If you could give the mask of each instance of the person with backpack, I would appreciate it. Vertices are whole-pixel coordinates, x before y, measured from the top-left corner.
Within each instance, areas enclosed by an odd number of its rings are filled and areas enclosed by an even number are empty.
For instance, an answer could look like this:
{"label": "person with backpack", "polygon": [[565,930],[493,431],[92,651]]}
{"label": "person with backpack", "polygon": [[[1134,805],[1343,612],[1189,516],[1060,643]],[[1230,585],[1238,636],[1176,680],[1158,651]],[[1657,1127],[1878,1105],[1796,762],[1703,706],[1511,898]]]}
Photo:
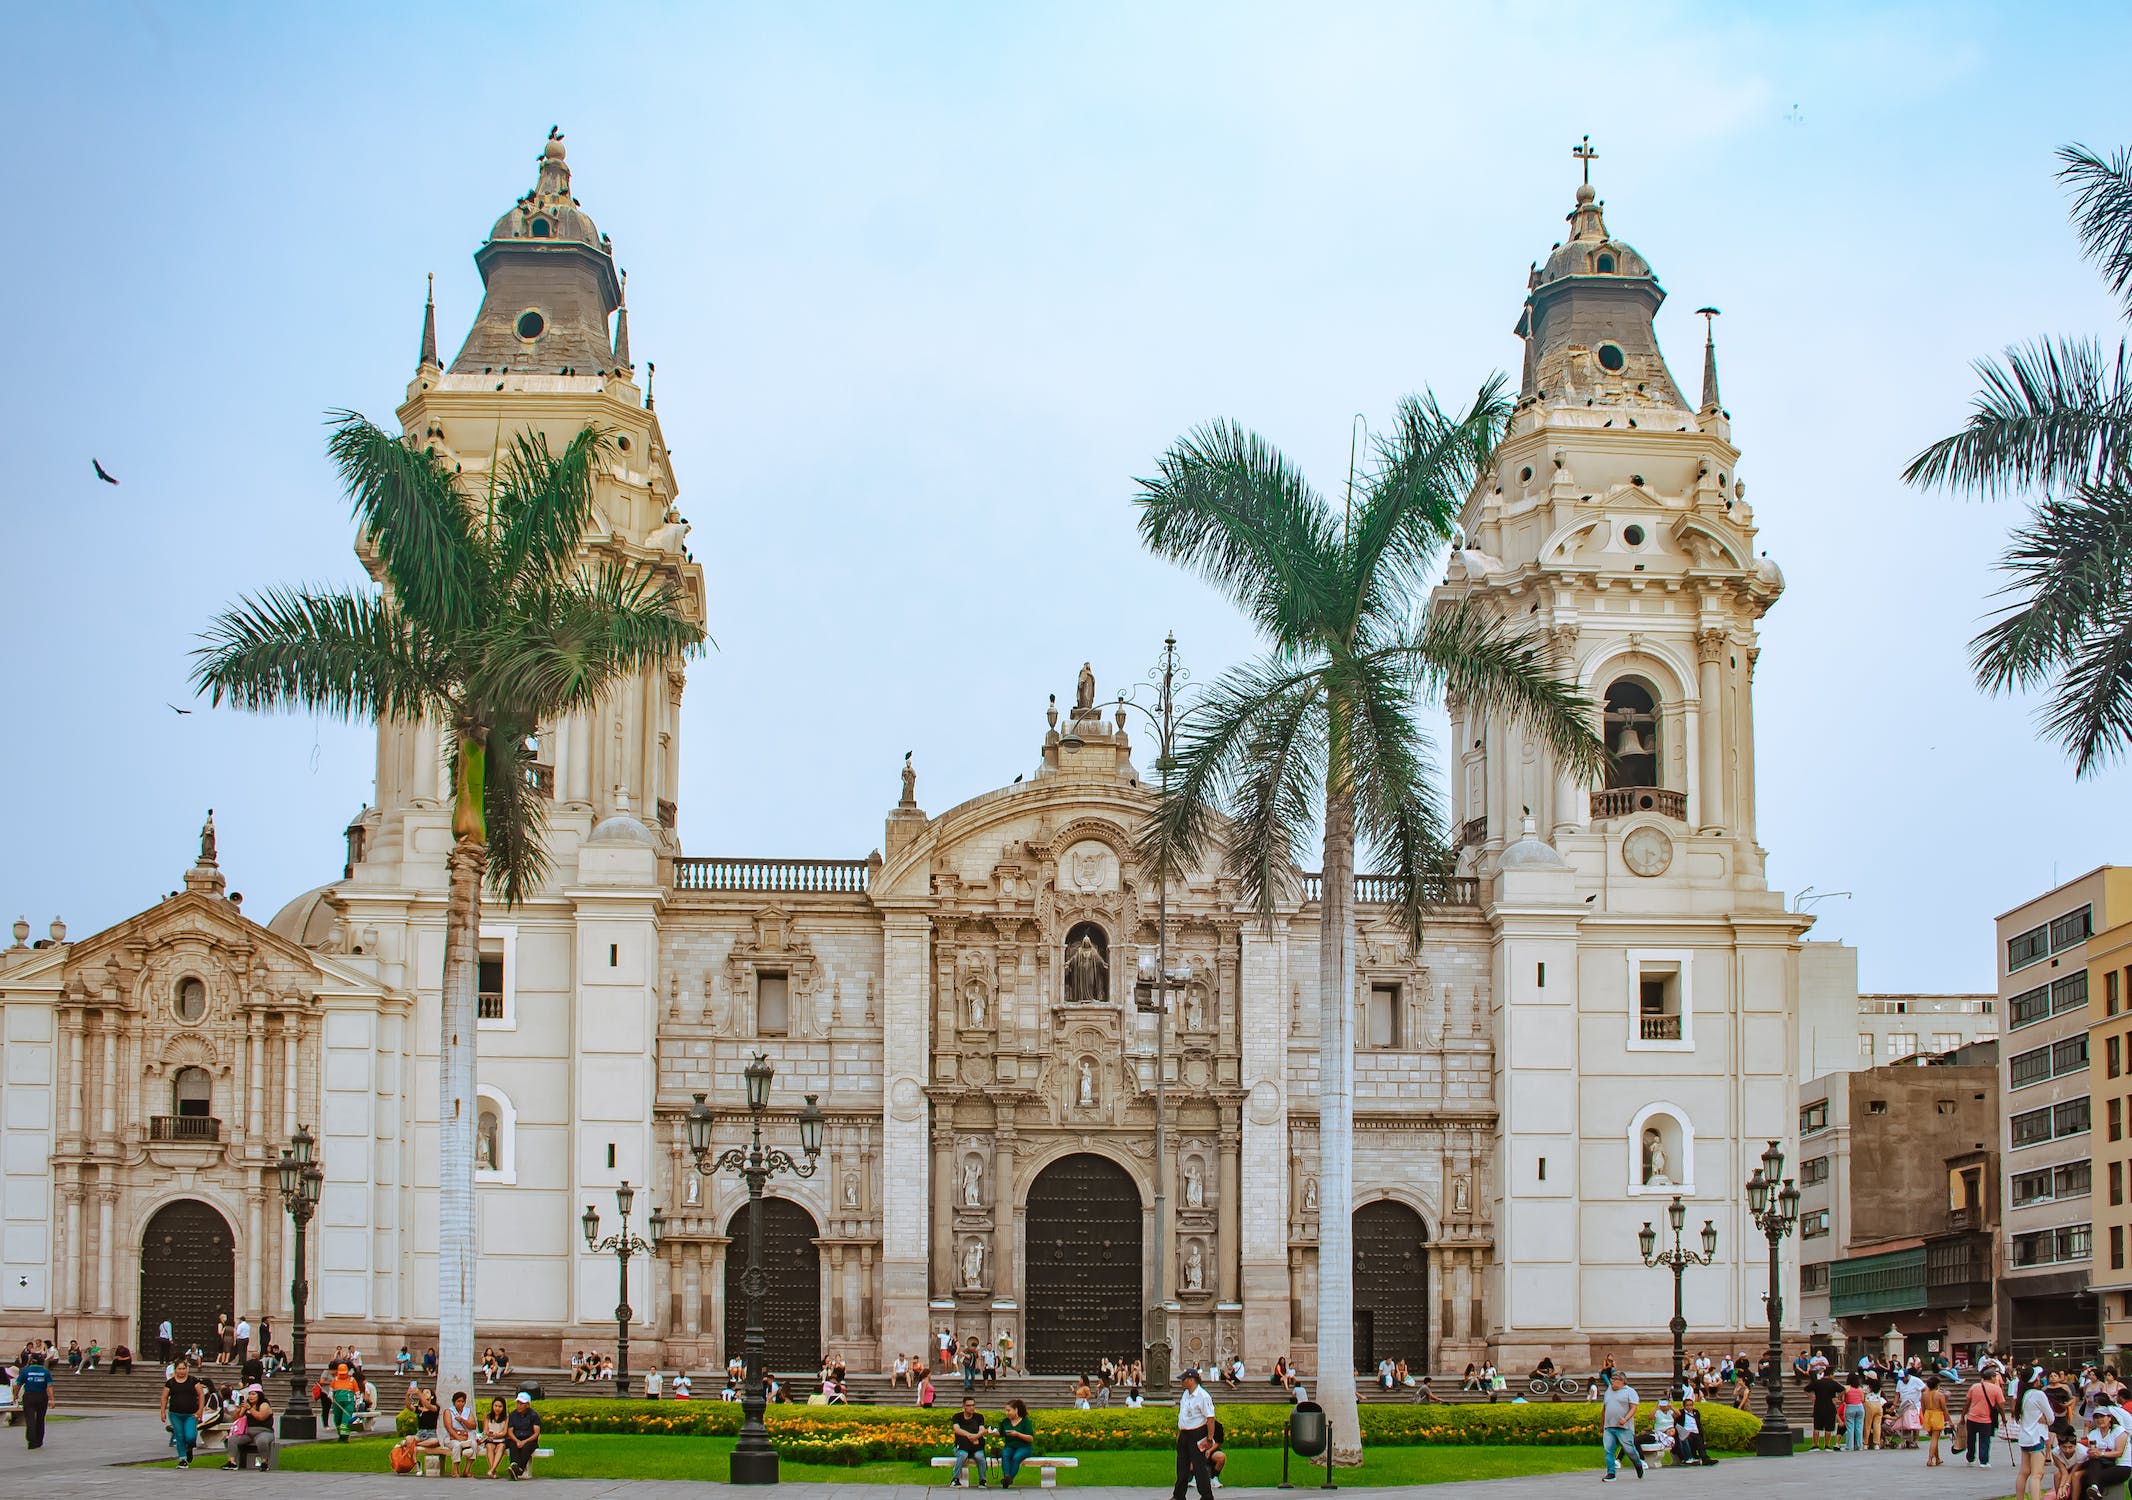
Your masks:
{"label": "person with backpack", "polygon": [[1965,1463],[1989,1466],[1991,1441],[2005,1404],[1998,1371],[1994,1368],[1970,1386],[1964,1411],[1965,1437]]}
{"label": "person with backpack", "polygon": [[32,1356],[22,1366],[15,1380],[15,1401],[24,1418],[27,1448],[40,1449],[44,1439],[47,1415],[51,1404],[53,1384],[49,1368],[42,1357]]}

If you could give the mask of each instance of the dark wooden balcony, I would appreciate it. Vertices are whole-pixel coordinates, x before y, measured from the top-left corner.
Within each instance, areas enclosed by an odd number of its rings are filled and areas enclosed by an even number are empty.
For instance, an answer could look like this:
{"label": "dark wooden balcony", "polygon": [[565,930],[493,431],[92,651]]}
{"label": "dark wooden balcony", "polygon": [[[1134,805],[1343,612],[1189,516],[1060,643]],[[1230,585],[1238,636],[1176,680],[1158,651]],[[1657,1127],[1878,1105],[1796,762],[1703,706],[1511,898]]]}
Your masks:
{"label": "dark wooden balcony", "polygon": [[216,1118],[204,1116],[165,1116],[150,1117],[150,1141],[155,1142],[176,1142],[202,1144],[219,1143],[222,1137],[222,1122]]}
{"label": "dark wooden balcony", "polygon": [[1596,822],[1647,812],[1682,822],[1687,821],[1685,792],[1657,787],[1620,787],[1591,792],[1590,797],[1590,817]]}

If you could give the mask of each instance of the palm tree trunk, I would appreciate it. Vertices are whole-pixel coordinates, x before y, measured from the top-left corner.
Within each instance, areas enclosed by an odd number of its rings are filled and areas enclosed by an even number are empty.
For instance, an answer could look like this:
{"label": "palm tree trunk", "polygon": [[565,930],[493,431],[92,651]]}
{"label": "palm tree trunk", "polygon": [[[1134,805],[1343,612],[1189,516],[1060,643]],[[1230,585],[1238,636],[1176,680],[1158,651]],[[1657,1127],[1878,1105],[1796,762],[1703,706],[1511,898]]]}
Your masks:
{"label": "palm tree trunk", "polygon": [[474,1191],[475,1096],[481,890],[487,863],[486,843],[478,836],[460,836],[448,858],[449,883],[441,1000],[438,1248],[439,1386],[444,1389],[473,1389],[474,1299],[475,1288]]}
{"label": "palm tree trunk", "polygon": [[1353,791],[1336,763],[1326,796],[1322,878],[1319,1018],[1320,1060],[1318,1086],[1319,1198],[1317,1339],[1318,1397],[1327,1413],[1335,1463],[1358,1464],[1362,1457],[1353,1352],[1352,1216],[1353,1202],[1353,923],[1355,836]]}

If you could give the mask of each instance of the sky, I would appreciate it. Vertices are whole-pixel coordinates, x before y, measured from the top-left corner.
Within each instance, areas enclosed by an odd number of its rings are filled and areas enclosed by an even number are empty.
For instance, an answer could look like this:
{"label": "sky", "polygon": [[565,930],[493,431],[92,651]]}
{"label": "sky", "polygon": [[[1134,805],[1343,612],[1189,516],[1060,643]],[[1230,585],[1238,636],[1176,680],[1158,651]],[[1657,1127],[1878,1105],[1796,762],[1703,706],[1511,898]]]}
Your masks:
{"label": "sky", "polygon": [[550,124],[565,130],[578,198],[614,243],[709,588],[714,652],[692,666],[682,721],[681,840],[690,854],[857,857],[878,845],[907,749],[935,814],[1035,767],[1047,700],[1091,660],[1103,697],[1146,676],[1168,630],[1203,681],[1256,651],[1232,606],[1137,546],[1131,494],[1171,439],[1216,416],[1255,427],[1335,493],[1356,414],[1381,425],[1410,391],[1460,398],[1516,362],[1526,267],[1561,236],[1586,132],[1611,231],[1646,255],[1669,293],[1658,330],[1684,388],[1698,378],[1699,306],[1716,304],[1723,386],[1761,534],[1789,587],[1763,624],[1757,706],[1760,831],[1775,886],[1827,892],[1813,936],[1855,943],[1867,991],[1991,989],[1994,915],[2132,848],[2122,767],[2077,781],[2024,700],[1981,695],[1965,664],[2018,503],[1983,504],[1901,485],[1904,461],[1964,420],[1977,357],[2041,333],[2117,334],[2119,313],[2079,254],[2052,171],[2060,144],[2126,145],[2121,79],[2132,11],[2071,5],[1267,5],[227,6],[137,2],[17,10],[0,113],[9,153],[7,461],[0,469],[0,639],[8,666],[0,760],[0,916],[94,932],[176,889],[212,805],[224,869],[255,917],[340,872],[343,825],[370,799],[374,735],[363,726],[211,710],[191,694],[188,652],[219,607],[269,583],[358,581],[347,508],[324,461],[325,413],[348,407],[388,420],[415,368],[425,272],[435,272],[440,342],[455,349],[480,301],[472,251],[532,178]]}

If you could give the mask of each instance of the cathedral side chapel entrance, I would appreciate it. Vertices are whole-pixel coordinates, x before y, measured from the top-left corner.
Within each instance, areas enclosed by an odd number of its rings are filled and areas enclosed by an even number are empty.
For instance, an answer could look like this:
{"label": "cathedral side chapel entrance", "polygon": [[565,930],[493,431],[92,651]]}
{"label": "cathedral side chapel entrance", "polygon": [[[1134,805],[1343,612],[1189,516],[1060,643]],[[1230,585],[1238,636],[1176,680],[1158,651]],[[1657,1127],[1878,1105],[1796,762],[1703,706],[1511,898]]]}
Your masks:
{"label": "cathedral side chapel entrance", "polygon": [[1032,1183],[1025,1201],[1025,1245],[1027,1300],[1025,1367],[1033,1374],[1081,1374],[1093,1371],[1103,1358],[1134,1358],[1141,1348],[1142,1288],[1142,1200],[1138,1188],[1124,1168],[1104,1157],[1075,1153],[1050,1164]]}
{"label": "cathedral side chapel entrance", "polygon": [[181,1200],[165,1205],[150,1218],[141,1241],[139,1326],[135,1348],[155,1351],[157,1326],[167,1317],[173,1325],[174,1344],[180,1351],[196,1341],[205,1350],[214,1350],[217,1315],[234,1314],[234,1234],[229,1224],[215,1208],[196,1200]]}
{"label": "cathedral side chapel entrance", "polygon": [[[761,1205],[764,1228],[763,1268],[767,1278],[763,1306],[767,1368],[773,1372],[805,1372],[817,1369],[822,1353],[821,1330],[822,1291],[817,1223],[806,1209],[786,1198],[766,1197]],[[747,1297],[742,1283],[749,1257],[748,1208],[744,1203],[729,1220],[725,1265],[724,1356],[729,1359],[745,1353]]]}
{"label": "cathedral side chapel entrance", "polygon": [[1363,1205],[1353,1213],[1354,1359],[1359,1372],[1373,1373],[1380,1359],[1404,1360],[1416,1375],[1429,1369],[1426,1229],[1419,1215],[1410,1207],[1392,1200],[1376,1200]]}

